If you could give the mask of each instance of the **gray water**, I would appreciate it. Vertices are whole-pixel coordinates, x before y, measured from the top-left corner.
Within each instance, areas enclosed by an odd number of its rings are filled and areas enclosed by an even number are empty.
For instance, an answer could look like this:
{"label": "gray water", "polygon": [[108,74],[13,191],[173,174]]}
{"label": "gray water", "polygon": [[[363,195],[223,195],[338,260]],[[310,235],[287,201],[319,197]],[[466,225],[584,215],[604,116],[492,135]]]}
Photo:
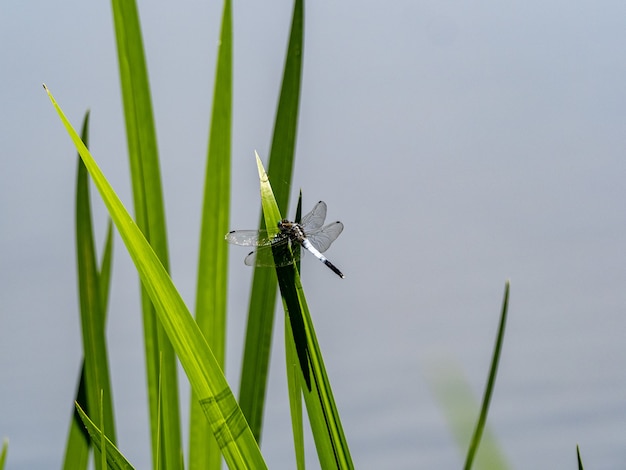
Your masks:
{"label": "gray water", "polygon": [[[624,210],[626,163],[626,68],[621,51],[626,39],[626,7],[620,3],[529,2],[503,5],[429,2],[309,3],[306,7],[305,59],[294,188],[304,190],[305,210],[321,198],[329,204],[329,220],[341,220],[346,228],[327,255],[347,276],[343,281],[311,257],[303,262],[303,282],[352,455],[357,468],[460,468],[466,451],[454,441],[443,410],[429,387],[431,371],[455,363],[478,398],[485,383],[506,279],[511,279],[510,311],[500,369],[488,422],[512,468],[576,468],[575,447],[579,443],[586,469],[622,469],[626,460],[626,345],[626,219]],[[77,128],[87,106],[92,110],[91,148],[113,186],[130,207],[128,167],[109,5],[3,3],[0,7],[1,61],[3,65],[0,151],[0,436],[10,437],[8,469],[56,468],[60,465],[81,357],[73,244],[73,200],[75,153],[40,85],[44,80]],[[220,5],[185,5],[184,11],[169,11],[165,2],[140,3],[160,146],[174,281],[193,308],[201,197]],[[260,214],[254,150],[267,157],[291,10],[289,1],[235,6],[235,38],[232,228],[254,228]],[[150,467],[137,280],[120,240],[116,239],[108,335],[120,447],[138,469]],[[278,312],[262,449],[270,468],[294,468],[283,363],[282,314]],[[231,248],[227,377],[237,387],[251,270],[242,263],[247,250]],[[94,208],[98,234],[105,234],[105,211],[97,200]],[[309,438],[308,458],[315,469],[314,446]]]}

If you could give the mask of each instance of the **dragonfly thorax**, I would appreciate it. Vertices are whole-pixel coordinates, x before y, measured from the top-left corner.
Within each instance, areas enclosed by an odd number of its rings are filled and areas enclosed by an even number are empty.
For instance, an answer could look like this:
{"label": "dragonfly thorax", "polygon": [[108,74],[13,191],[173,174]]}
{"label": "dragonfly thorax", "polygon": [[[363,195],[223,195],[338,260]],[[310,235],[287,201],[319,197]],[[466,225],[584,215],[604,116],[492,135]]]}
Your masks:
{"label": "dragonfly thorax", "polygon": [[286,219],[282,219],[278,224],[278,228],[280,229],[281,233],[287,236],[292,240],[301,240],[307,238],[301,225],[297,223],[291,222]]}

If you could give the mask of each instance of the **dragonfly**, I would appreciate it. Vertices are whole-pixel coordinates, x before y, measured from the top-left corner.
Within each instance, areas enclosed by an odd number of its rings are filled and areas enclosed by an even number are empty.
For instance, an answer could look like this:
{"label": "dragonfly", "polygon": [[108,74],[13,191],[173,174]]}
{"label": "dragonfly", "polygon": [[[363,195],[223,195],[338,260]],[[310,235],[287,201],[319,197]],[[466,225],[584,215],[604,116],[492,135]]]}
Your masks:
{"label": "dragonfly", "polygon": [[[244,261],[247,266],[286,266],[300,260],[300,247],[306,249],[340,277],[345,278],[344,274],[322,254],[326,251],[342,232],[344,227],[342,223],[337,221],[324,226],[327,210],[327,204],[323,201],[319,201],[308,214],[302,217],[300,223],[292,222],[286,219],[281,220],[278,224],[279,233],[272,235],[268,234],[267,230],[237,230],[227,233],[225,238],[229,243],[241,246],[253,246],[257,249],[248,254]],[[288,251],[287,247],[293,249]]]}

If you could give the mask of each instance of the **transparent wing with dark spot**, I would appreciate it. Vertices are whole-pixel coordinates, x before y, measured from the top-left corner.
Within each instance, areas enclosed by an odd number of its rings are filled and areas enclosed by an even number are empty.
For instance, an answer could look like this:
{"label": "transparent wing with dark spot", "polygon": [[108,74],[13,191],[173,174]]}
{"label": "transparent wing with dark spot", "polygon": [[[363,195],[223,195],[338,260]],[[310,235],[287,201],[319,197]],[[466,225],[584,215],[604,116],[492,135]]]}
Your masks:
{"label": "transparent wing with dark spot", "polygon": [[342,232],[344,227],[341,222],[339,221],[329,224],[319,230],[309,233],[305,233],[308,239],[314,247],[322,253],[326,251]]}
{"label": "transparent wing with dark spot", "polygon": [[226,234],[225,238],[229,243],[241,246],[266,246],[279,241],[273,236],[269,236],[267,230],[235,230],[237,231],[232,231]]}
{"label": "transparent wing with dark spot", "polygon": [[309,213],[302,217],[300,224],[303,228],[306,233],[315,231],[319,229],[323,224],[326,218],[327,208],[327,204],[323,201],[319,201]]}
{"label": "transparent wing with dark spot", "polygon": [[[286,266],[298,261],[300,257],[300,253],[299,246],[286,243],[289,239],[284,239],[284,240],[273,245],[260,247],[259,249],[248,254],[244,261],[245,264],[249,266],[269,267],[280,266]],[[292,256],[288,247],[292,247],[293,256]]]}

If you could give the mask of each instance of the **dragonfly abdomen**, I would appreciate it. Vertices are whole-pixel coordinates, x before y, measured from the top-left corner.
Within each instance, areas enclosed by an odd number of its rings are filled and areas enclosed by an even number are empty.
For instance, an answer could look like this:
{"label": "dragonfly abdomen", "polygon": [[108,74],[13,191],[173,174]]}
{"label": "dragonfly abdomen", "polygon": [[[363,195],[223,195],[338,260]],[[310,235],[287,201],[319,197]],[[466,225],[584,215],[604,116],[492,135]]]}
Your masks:
{"label": "dragonfly abdomen", "polygon": [[303,238],[300,242],[302,246],[315,256],[341,278],[345,278],[344,274],[334,265],[321,253],[315,248],[307,238]]}

